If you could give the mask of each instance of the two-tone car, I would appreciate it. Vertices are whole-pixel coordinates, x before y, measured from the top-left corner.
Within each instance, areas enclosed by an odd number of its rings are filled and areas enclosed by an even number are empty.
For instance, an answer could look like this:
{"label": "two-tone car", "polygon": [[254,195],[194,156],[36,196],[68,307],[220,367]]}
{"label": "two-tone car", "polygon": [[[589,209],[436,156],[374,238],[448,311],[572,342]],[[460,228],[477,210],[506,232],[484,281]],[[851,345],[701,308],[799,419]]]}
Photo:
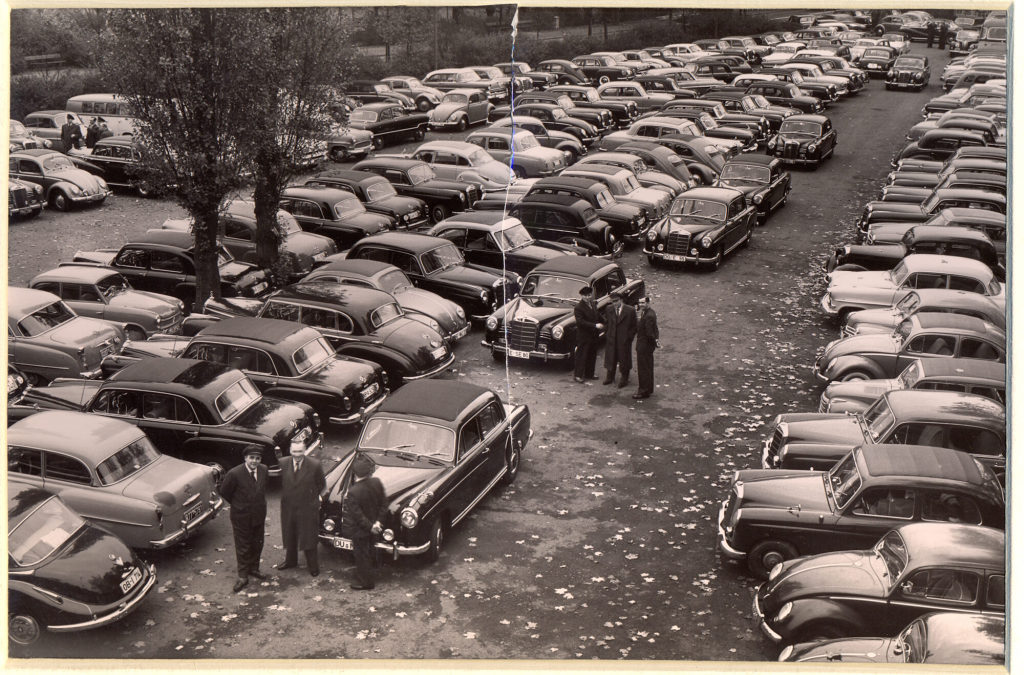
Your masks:
{"label": "two-tone car", "polygon": [[43,148],[37,148],[12,152],[9,156],[9,174],[11,178],[34,183],[41,186],[45,192],[47,204],[58,211],[67,211],[76,206],[101,203],[113,193],[104,179],[76,166],[68,156],[60,152]]}
{"label": "two-tone car", "polygon": [[374,548],[396,559],[402,556],[424,555],[433,562],[441,555],[446,537],[497,484],[510,485],[520,472],[523,451],[532,434],[530,412],[527,406],[506,404],[492,390],[466,382],[431,381],[413,383],[396,392],[366,423],[354,451],[329,472],[321,507],[319,533],[320,541],[338,550],[352,550],[355,533],[344,528],[347,493],[354,480],[353,467],[357,461],[371,461],[375,477],[383,484],[387,512],[381,523],[384,532]]}
{"label": "two-tone car", "polygon": [[373,149],[382,149],[385,145],[395,143],[405,139],[422,140],[426,133],[429,121],[428,113],[417,111],[410,111],[404,104],[392,102],[383,102],[379,103],[368,103],[350,112],[348,123],[350,128],[371,132]]}
{"label": "two-tone car", "polygon": [[388,180],[399,195],[421,199],[427,206],[430,223],[439,222],[453,213],[467,210],[473,203],[480,199],[482,192],[481,188],[474,183],[441,179],[430,165],[418,160],[400,158],[377,157],[359,162],[351,168],[355,171],[360,171],[382,176]]}
{"label": "two-tone car", "polygon": [[729,253],[749,243],[758,220],[757,208],[747,202],[743,192],[734,188],[720,187],[702,187],[685,191],[673,201],[667,218],[650,229],[644,240],[644,252],[652,265],[668,262],[704,265],[717,269]]}
{"label": "two-tone car", "polygon": [[471,133],[466,139],[467,142],[478,146],[494,159],[510,167],[517,178],[550,176],[560,173],[568,164],[567,153],[556,149],[542,146],[538,139],[528,130],[518,127],[492,127]]}
{"label": "two-tone car", "polygon": [[8,486],[20,485],[49,490],[58,495],[81,516],[111,532],[133,548],[156,549],[167,548],[193,535],[214,518],[224,504],[216,489],[216,476],[211,468],[161,454],[141,429],[124,421],[80,412],[48,410],[24,418],[7,428]]}
{"label": "two-tone car", "polygon": [[758,224],[764,225],[772,213],[786,204],[791,188],[791,176],[784,168],[781,160],[775,157],[752,154],[743,154],[727,161],[720,174],[715,186],[736,189],[743,192],[748,202],[754,205],[757,210]]}
{"label": "two-tone car", "polygon": [[994,325],[1000,329],[1006,330],[1006,297],[991,297],[976,293],[961,290],[920,288],[907,290],[895,301],[893,307],[861,310],[849,313],[840,331],[841,336],[862,335],[876,333],[891,334],[906,318],[920,312],[943,312],[977,317]]}

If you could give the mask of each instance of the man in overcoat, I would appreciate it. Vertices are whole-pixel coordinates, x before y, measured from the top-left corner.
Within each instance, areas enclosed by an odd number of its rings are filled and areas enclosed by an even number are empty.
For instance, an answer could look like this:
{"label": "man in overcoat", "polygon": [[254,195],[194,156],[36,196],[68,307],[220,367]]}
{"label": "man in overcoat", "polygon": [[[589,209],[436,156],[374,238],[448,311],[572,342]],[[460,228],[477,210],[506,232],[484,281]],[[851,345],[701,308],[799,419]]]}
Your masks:
{"label": "man in overcoat", "polygon": [[604,327],[603,318],[593,298],[592,288],[585,286],[580,291],[580,299],[574,307],[574,315],[576,323],[576,332],[577,344],[576,348],[574,374],[576,382],[584,382],[590,379],[595,379],[595,367],[600,333]]}
{"label": "man in overcoat", "polygon": [[260,558],[264,543],[265,522],[267,509],[266,498],[266,489],[268,478],[268,467],[261,463],[262,451],[259,446],[252,444],[244,449],[244,463],[234,467],[226,473],[220,487],[220,494],[230,505],[230,516],[236,553],[238,578],[232,592],[238,592],[248,584],[249,576],[261,580],[268,578],[259,570]]}
{"label": "man in overcoat", "polygon": [[606,369],[605,385],[611,384],[614,380],[616,369],[621,373],[618,388],[623,388],[627,385],[632,364],[632,344],[636,333],[637,321],[635,309],[625,306],[621,294],[615,293],[612,297],[612,303],[606,311],[606,323],[607,327],[604,364]]}
{"label": "man in overcoat", "polygon": [[375,467],[372,461],[364,455],[360,455],[353,462],[352,468],[354,479],[347,491],[343,504],[343,531],[352,539],[354,560],[356,565],[356,581],[349,586],[355,590],[368,590],[374,588],[376,560],[373,537],[384,531],[380,521],[385,518],[387,511],[385,492],[382,482],[372,474]]}
{"label": "man in overcoat", "polygon": [[320,462],[314,458],[304,456],[302,443],[293,442],[290,447],[290,458],[281,458],[281,520],[283,544],[286,552],[285,560],[277,565],[277,570],[286,570],[297,566],[297,554],[300,549],[304,552],[308,571],[314,577],[319,575],[317,548],[320,496],[325,487],[325,476]]}
{"label": "man in overcoat", "polygon": [[644,399],[649,397],[653,394],[654,350],[660,346],[656,312],[650,306],[650,298],[645,296],[639,300],[637,308],[638,314],[636,346],[638,382],[638,391],[633,395],[633,399]]}

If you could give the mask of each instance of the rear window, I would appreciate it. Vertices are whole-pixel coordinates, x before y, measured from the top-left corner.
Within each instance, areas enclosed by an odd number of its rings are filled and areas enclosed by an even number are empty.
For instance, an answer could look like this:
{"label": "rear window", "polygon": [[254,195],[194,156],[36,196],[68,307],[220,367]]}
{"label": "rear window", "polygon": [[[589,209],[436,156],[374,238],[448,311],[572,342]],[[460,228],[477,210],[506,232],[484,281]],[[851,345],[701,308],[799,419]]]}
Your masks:
{"label": "rear window", "polygon": [[98,465],[96,471],[101,484],[105,486],[111,485],[136,473],[146,466],[156,461],[161,455],[148,438],[143,436],[112,455]]}
{"label": "rear window", "polygon": [[27,566],[36,564],[49,556],[71,538],[73,534],[85,524],[84,520],[55,496],[45,502],[8,534],[8,548],[10,557],[20,566]]}

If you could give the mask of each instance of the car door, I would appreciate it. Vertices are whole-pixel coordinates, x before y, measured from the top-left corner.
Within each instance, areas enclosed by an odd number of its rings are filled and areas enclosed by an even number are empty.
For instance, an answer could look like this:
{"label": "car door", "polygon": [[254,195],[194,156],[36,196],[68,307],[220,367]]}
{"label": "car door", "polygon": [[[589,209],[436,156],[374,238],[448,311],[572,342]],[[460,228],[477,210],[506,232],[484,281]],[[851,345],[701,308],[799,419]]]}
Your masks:
{"label": "car door", "polygon": [[[868,549],[888,530],[917,520],[918,494],[916,490],[896,485],[875,485],[862,488],[837,515],[835,524],[827,530],[815,531],[814,538],[821,537],[825,540],[811,545],[818,547],[816,552],[843,549]],[[812,551],[801,551],[804,555]]]}
{"label": "car door", "polygon": [[196,280],[194,267],[191,259],[182,254],[175,251],[154,250],[150,251],[147,279],[148,290],[175,296],[184,300],[193,298],[194,294],[187,289],[193,289]]}
{"label": "car door", "polygon": [[294,216],[303,230],[316,233],[322,227],[326,219],[320,205],[310,200],[290,197],[281,200],[278,207],[286,211]]}
{"label": "car door", "polygon": [[509,163],[512,157],[512,152],[510,146],[511,137],[499,136],[490,136],[485,139],[485,148],[490,155],[497,160],[507,164]]}
{"label": "car door", "polygon": [[[101,294],[94,284],[64,282],[60,284],[60,289],[57,293],[78,315],[101,319],[105,318],[106,305],[101,298]],[[39,290],[51,290],[38,285]]]}
{"label": "car door", "polygon": [[469,96],[469,100],[467,108],[467,112],[470,124],[482,121],[486,121],[490,105],[487,96],[482,92],[474,92]]}
{"label": "car door", "polygon": [[981,588],[982,577],[977,570],[954,567],[936,566],[917,570],[911,573],[897,585],[890,596],[890,603],[885,617],[876,616],[888,630],[888,625],[899,620],[899,625],[904,625],[918,616],[930,611],[940,611],[972,614],[980,612]]}
{"label": "car door", "polygon": [[897,373],[901,371],[913,361],[925,358],[951,358],[955,355],[957,348],[957,335],[936,331],[918,334],[905,344],[898,355],[895,367]]}
{"label": "car door", "polygon": [[458,431],[455,482],[449,495],[450,509],[453,525],[465,517],[480,498],[486,493],[491,477],[490,460],[494,454],[484,438],[480,425],[479,412],[465,421]]}
{"label": "car door", "polygon": [[89,468],[79,459],[66,454],[52,451],[42,451],[43,465],[43,488],[58,495],[81,516],[98,524],[113,528],[116,532],[130,514],[116,508],[121,499],[120,495],[115,492],[107,493],[99,490]]}
{"label": "car door", "polygon": [[133,287],[143,290],[158,291],[148,285],[150,254],[148,249],[142,246],[125,246],[114,258],[113,265],[129,282]]}
{"label": "car door", "polygon": [[323,308],[307,306],[302,306],[298,323],[318,329],[329,341],[337,349],[343,345],[358,340],[354,333],[353,322],[349,316],[341,312]]}
{"label": "car door", "polygon": [[255,233],[246,224],[229,219],[222,219],[223,228],[222,243],[236,259],[249,262],[255,262],[256,252]]}
{"label": "car door", "polygon": [[182,397],[161,392],[148,392],[141,392],[141,408],[139,425],[159,449],[168,448],[167,454],[180,453],[189,441],[199,436],[200,431],[198,421],[190,403]]}

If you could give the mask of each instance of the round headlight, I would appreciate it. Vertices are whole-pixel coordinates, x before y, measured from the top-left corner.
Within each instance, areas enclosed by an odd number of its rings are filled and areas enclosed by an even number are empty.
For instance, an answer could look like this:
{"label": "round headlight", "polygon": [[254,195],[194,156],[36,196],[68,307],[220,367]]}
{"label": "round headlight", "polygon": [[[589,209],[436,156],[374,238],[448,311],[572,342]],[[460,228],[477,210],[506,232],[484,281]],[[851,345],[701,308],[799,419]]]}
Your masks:
{"label": "round headlight", "polygon": [[439,333],[442,332],[440,323],[435,320],[431,318],[428,324],[432,328]]}
{"label": "round headlight", "polygon": [[382,538],[385,542],[389,542],[389,543],[394,541],[395,537],[393,530],[389,529],[385,529],[382,533]]}
{"label": "round headlight", "polygon": [[564,335],[564,330],[562,326],[555,326],[552,330],[552,337],[557,340],[561,340]]}
{"label": "round headlight", "polygon": [[807,148],[808,153],[809,152],[814,152],[816,151],[818,147],[816,143],[811,143]]}
{"label": "round headlight", "polygon": [[789,616],[793,608],[793,602],[786,602],[780,609],[775,618],[776,622],[782,621]]}
{"label": "round headlight", "polygon": [[329,532],[334,532],[336,528],[336,522],[332,519],[326,519],[323,523],[323,527],[324,531]]}
{"label": "round headlight", "polygon": [[701,239],[701,246],[704,248],[710,248],[713,242],[710,236],[706,236]]}
{"label": "round headlight", "polygon": [[410,508],[406,508],[401,511],[400,519],[402,526],[412,530],[418,523],[418,515],[416,511]]}
{"label": "round headlight", "polygon": [[486,329],[489,331],[493,331],[497,329],[498,323],[497,319],[493,316],[489,316],[486,320]]}
{"label": "round headlight", "polygon": [[437,340],[431,340],[429,344],[431,348],[437,348],[441,346],[441,342]]}
{"label": "round headlight", "polygon": [[786,661],[790,658],[794,651],[794,645],[788,645],[783,649],[778,658],[779,661],[782,662]]}
{"label": "round headlight", "polygon": [[103,178],[97,177],[97,179],[96,179],[99,184],[101,188],[106,189],[108,188],[108,184],[106,182]]}
{"label": "round headlight", "polygon": [[658,232],[654,229],[652,228],[647,234],[647,236],[648,240],[652,241],[656,240],[658,236]]}
{"label": "round headlight", "polygon": [[69,185],[69,190],[72,194],[77,195],[78,195],[82,194],[82,190],[77,186],[73,185]]}
{"label": "round headlight", "polygon": [[781,572],[783,568],[783,563],[778,563],[773,566],[770,572],[768,577],[769,581],[774,580]]}
{"label": "round headlight", "polygon": [[457,316],[461,319],[465,319],[466,315],[464,310],[461,306],[457,306],[456,308],[456,312]]}
{"label": "round headlight", "polygon": [[490,295],[488,289],[481,289],[479,295],[481,302],[485,303],[485,304],[489,302]]}
{"label": "round headlight", "polygon": [[760,204],[763,200],[763,196],[762,194],[758,194],[753,197],[753,200],[752,200],[754,204]]}

